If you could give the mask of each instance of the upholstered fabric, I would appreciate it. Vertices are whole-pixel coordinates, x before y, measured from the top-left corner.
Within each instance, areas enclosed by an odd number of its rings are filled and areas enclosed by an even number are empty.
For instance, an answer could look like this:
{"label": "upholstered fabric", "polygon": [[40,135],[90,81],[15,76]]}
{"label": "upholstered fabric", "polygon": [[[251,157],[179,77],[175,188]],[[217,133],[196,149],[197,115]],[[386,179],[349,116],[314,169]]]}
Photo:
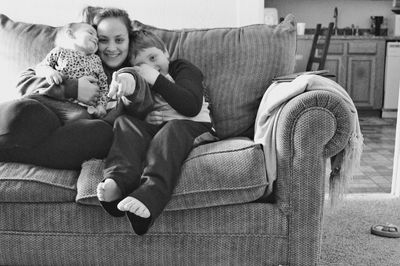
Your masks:
{"label": "upholstered fabric", "polygon": [[[193,150],[183,164],[180,178],[171,200],[165,210],[179,210],[244,203],[254,201],[262,196],[267,186],[265,167],[263,160],[263,155],[261,147],[250,140],[245,138],[236,138],[203,145],[198,147]],[[99,205],[96,195],[96,189],[97,185],[103,178],[102,173],[104,164],[102,160],[91,160],[84,163],[77,182],[77,193],[76,200],[78,203],[90,205]]]}
{"label": "upholstered fabric", "polygon": [[[5,265],[15,264],[20,265],[271,265],[286,264],[288,254],[286,249],[288,242],[287,219],[276,206],[257,203],[178,211],[164,212],[145,236],[138,236],[133,233],[126,217],[116,218],[106,215],[105,211],[99,207],[90,207],[69,203],[21,204],[8,203],[0,203],[0,240],[0,251],[9,251],[0,253],[0,264]],[[6,245],[18,241],[18,245]]]}
{"label": "upholstered fabric", "polygon": [[76,194],[76,184],[79,173],[79,171],[51,169],[26,164],[12,163],[6,163],[0,162],[0,202],[74,202]]}
{"label": "upholstered fabric", "polygon": [[[251,202],[261,197],[267,186],[264,161],[261,146],[246,138],[236,138],[199,146],[189,155],[182,168],[181,176],[172,198],[166,209],[171,210],[179,210]],[[0,202],[76,202],[88,205],[99,205],[96,193],[97,184],[103,180],[103,160],[94,159],[83,163],[81,172],[69,170],[50,169],[27,164],[11,163],[0,163]]]}
{"label": "upholstered fabric", "polygon": [[57,35],[58,28],[46,25],[26,23],[22,22],[15,22],[3,14],[0,14],[0,73],[2,73],[1,80],[2,84],[0,90],[0,102],[6,100],[19,97],[19,95],[16,89],[17,78],[22,71],[40,62],[54,46],[54,41]]}

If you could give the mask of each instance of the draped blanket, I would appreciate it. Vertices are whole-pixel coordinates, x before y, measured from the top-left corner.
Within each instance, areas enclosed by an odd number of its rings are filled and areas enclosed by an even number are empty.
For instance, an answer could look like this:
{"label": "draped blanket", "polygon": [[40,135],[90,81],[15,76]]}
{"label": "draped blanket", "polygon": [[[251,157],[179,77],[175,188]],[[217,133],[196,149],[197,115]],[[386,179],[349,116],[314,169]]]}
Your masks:
{"label": "draped blanket", "polygon": [[345,101],[352,113],[354,120],[351,136],[345,148],[340,154],[341,158],[336,161],[340,164],[336,167],[337,173],[331,175],[329,187],[330,191],[331,202],[334,203],[336,199],[342,197],[346,191],[347,186],[353,175],[354,170],[359,167],[363,144],[363,137],[360,128],[357,111],[352,100],[346,91],[337,83],[327,78],[318,75],[310,74],[303,74],[289,82],[273,82],[263,96],[255,122],[255,131],[254,142],[262,144],[264,151],[269,185],[267,189],[267,195],[272,192],[273,183],[277,177],[276,138],[276,134],[277,122],[281,111],[288,100],[306,91],[319,90],[328,91],[340,96]]}

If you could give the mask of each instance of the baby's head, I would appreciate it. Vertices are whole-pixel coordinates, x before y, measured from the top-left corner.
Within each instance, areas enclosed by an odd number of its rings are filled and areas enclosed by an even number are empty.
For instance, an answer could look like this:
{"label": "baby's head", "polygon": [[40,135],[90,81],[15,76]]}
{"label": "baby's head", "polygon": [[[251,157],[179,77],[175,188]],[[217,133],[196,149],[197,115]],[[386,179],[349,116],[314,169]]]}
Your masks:
{"label": "baby's head", "polygon": [[153,33],[149,31],[143,30],[134,31],[132,37],[130,45],[131,45],[131,64],[134,65],[148,64],[149,65],[164,75],[168,74],[169,60],[169,53],[166,47],[164,42],[157,36]]}
{"label": "baby's head", "polygon": [[70,23],[64,26],[62,29],[61,35],[56,39],[56,45],[59,46],[80,51],[87,55],[94,54],[98,48],[98,44],[97,33],[94,27],[89,24],[82,22]]}

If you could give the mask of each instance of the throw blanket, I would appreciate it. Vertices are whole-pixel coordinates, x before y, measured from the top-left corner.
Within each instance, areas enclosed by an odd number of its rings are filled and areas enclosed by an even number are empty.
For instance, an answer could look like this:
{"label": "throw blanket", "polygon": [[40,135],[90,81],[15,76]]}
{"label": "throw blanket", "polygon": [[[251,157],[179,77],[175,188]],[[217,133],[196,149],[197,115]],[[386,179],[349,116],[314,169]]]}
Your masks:
{"label": "throw blanket", "polygon": [[299,76],[290,82],[275,82],[268,88],[263,97],[257,115],[255,123],[255,133],[254,142],[262,144],[264,151],[269,185],[267,189],[267,195],[272,192],[273,183],[276,179],[277,175],[276,140],[276,125],[281,111],[288,100],[306,91],[319,90],[323,90],[332,92],[341,97],[347,104],[353,115],[354,122],[350,139],[343,151],[338,155],[343,156],[334,162],[340,164],[336,167],[336,173],[332,174],[329,182],[331,203],[333,203],[339,198],[343,196],[347,186],[353,175],[354,170],[359,166],[363,143],[363,137],[360,128],[357,111],[352,100],[345,90],[337,83],[327,78],[316,75],[305,74]]}

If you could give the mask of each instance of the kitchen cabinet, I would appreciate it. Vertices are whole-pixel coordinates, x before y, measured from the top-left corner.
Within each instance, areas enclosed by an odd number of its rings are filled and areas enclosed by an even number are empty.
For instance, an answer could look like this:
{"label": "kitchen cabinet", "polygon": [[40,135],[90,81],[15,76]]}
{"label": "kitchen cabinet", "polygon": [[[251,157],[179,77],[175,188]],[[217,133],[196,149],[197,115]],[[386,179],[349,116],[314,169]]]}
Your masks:
{"label": "kitchen cabinet", "polygon": [[[382,108],[383,98],[384,72],[385,48],[385,39],[373,38],[358,38],[357,37],[340,37],[331,39],[328,55],[326,61],[325,68],[337,76],[332,79],[339,83],[350,95],[358,109],[369,110],[379,110]],[[296,72],[304,71],[306,66],[312,41],[312,38],[299,38],[297,44],[297,51]]]}

